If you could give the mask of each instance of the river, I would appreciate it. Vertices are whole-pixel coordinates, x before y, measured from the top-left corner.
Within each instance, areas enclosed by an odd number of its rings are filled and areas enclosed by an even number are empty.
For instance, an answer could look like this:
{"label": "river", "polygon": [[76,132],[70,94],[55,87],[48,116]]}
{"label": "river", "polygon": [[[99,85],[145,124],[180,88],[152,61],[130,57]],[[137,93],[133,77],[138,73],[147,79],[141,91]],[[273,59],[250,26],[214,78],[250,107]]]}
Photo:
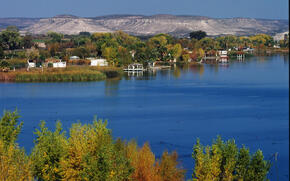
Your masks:
{"label": "river", "polygon": [[[56,120],[61,120],[66,131],[74,123],[79,120],[84,123],[90,123],[95,115],[101,118],[108,119],[108,126],[113,132],[113,136],[129,140],[135,138],[140,146],[148,140],[154,153],[159,157],[164,150],[176,150],[184,168],[187,169],[187,178],[191,177],[193,165],[193,161],[191,157],[192,148],[197,138],[200,138],[202,144],[209,144],[220,134],[224,140],[234,138],[239,148],[243,144],[250,148],[251,153],[261,148],[266,159],[270,159],[273,164],[268,176],[272,180],[289,180],[289,61],[289,55],[275,55],[264,57],[252,57],[242,61],[233,60],[226,64],[205,64],[201,66],[177,66],[169,70],[162,70],[137,76],[126,76],[119,80],[111,80],[95,82],[49,83],[0,83],[0,110],[11,110],[18,109],[24,124],[23,128],[18,140],[19,145],[24,147],[29,154],[33,146],[34,132],[41,120],[45,120],[49,128],[53,128]],[[278,152],[277,160],[272,156]]]}

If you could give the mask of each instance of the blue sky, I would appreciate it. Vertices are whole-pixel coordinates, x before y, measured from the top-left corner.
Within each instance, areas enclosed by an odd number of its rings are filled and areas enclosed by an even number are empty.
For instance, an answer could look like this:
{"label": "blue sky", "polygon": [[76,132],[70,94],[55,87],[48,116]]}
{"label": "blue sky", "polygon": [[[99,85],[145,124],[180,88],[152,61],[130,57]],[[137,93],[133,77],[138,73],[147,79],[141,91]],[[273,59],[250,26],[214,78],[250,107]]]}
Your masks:
{"label": "blue sky", "polygon": [[289,7],[288,9],[289,0],[1,0],[0,7],[0,17],[50,17],[61,14],[70,14],[83,17],[92,17],[113,14],[140,14],[144,15],[163,14],[186,15],[196,15],[207,16],[217,18],[246,17],[255,18],[278,19],[288,19],[289,13]]}

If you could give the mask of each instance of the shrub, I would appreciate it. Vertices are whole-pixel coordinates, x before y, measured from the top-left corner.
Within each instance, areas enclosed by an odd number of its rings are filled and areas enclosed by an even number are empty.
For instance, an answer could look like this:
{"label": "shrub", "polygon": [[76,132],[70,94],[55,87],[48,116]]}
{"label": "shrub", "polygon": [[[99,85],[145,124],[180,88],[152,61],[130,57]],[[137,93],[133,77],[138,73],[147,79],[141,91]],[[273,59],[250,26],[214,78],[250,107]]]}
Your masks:
{"label": "shrub", "polygon": [[51,67],[49,68],[53,67],[53,63],[48,63],[48,67]]}
{"label": "shrub", "polygon": [[27,64],[27,60],[25,59],[10,59],[8,60],[7,60],[12,68],[15,67],[16,69],[25,68]]}
{"label": "shrub", "polygon": [[9,67],[10,64],[8,64],[10,63],[4,60],[0,60],[0,68],[4,68]]}

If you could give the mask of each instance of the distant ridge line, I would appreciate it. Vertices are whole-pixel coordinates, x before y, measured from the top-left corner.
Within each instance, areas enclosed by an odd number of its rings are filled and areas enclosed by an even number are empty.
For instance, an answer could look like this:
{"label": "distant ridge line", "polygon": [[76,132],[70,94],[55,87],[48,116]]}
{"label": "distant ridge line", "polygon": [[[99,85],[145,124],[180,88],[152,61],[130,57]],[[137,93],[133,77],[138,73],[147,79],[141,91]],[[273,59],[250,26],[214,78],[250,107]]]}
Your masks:
{"label": "distant ridge line", "polygon": [[236,35],[243,36],[263,33],[273,35],[284,32],[289,31],[289,22],[286,20],[261,19],[240,17],[228,18],[213,18],[204,16],[192,15],[177,15],[165,14],[145,15],[123,14],[116,14],[91,17],[81,17],[69,14],[61,14],[53,17],[43,18],[0,18],[0,30],[12,25],[17,26],[23,32],[35,34],[45,34],[49,31],[53,31],[65,34],[77,34],[83,31],[92,32],[112,32],[117,30],[121,30],[129,34],[144,36],[165,33],[180,37],[184,37],[188,36],[189,32],[200,30],[207,32],[207,34],[211,36],[228,35]]}

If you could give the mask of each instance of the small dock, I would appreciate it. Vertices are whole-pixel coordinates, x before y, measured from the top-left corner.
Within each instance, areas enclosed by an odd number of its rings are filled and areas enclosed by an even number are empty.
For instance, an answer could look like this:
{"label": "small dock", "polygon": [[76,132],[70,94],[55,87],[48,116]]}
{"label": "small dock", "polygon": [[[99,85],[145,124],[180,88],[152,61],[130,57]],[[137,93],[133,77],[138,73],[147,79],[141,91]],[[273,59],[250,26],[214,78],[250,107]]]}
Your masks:
{"label": "small dock", "polygon": [[146,70],[144,69],[142,64],[136,63],[128,65],[128,67],[122,70],[129,72],[127,71],[142,71]]}

